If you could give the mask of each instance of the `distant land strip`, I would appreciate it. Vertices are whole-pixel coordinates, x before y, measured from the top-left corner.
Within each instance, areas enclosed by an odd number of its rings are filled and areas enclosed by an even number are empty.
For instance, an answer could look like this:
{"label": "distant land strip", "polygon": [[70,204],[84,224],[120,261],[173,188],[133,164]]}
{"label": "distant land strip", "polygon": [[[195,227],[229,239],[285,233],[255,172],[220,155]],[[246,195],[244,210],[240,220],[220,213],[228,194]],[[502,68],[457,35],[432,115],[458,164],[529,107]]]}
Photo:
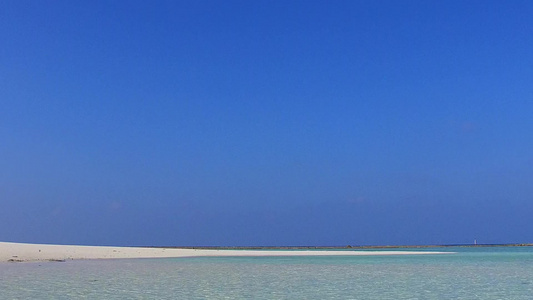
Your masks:
{"label": "distant land strip", "polygon": [[288,250],[325,249],[323,250],[330,249],[387,249],[410,248],[414,249],[417,248],[435,248],[458,247],[466,247],[470,248],[479,247],[533,247],[533,243],[514,243],[512,244],[457,244],[435,245],[388,245],[356,246],[349,245],[343,246],[134,246],[137,247],[159,248],[192,249],[202,249],[225,250],[265,250],[263,249],[272,250]]}

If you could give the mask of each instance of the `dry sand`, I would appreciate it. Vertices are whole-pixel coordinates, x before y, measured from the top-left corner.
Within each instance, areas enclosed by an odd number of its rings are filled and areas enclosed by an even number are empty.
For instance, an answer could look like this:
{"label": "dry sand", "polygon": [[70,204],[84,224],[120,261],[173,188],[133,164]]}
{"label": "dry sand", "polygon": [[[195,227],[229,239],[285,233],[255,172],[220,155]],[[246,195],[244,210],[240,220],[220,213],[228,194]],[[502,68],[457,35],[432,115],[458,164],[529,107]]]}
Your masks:
{"label": "dry sand", "polygon": [[0,262],[58,261],[67,260],[90,259],[109,259],[132,258],[161,258],[184,257],[227,256],[350,256],[373,255],[409,255],[442,254],[451,252],[408,251],[362,251],[358,250],[346,251],[325,250],[327,251],[305,250],[294,251],[280,250],[221,250],[158,248],[126,247],[90,246],[56,245],[14,243],[0,242]]}

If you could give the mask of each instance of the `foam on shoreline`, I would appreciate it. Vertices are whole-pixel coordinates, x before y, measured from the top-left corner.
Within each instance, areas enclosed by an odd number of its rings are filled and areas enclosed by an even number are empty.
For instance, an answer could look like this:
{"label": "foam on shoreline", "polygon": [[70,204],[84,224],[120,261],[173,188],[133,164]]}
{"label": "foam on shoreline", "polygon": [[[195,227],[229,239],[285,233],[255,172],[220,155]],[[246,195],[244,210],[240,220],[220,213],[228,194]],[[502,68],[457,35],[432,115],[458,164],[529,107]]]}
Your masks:
{"label": "foam on shoreline", "polygon": [[124,247],[57,245],[16,243],[0,242],[0,262],[19,262],[42,261],[57,261],[87,259],[111,259],[134,258],[164,258],[221,256],[335,256],[368,256],[391,255],[417,255],[440,254],[448,254],[453,252],[415,251],[369,251],[353,250],[345,251],[327,250],[323,251],[309,250],[294,251],[280,250],[232,250],[163,248]]}

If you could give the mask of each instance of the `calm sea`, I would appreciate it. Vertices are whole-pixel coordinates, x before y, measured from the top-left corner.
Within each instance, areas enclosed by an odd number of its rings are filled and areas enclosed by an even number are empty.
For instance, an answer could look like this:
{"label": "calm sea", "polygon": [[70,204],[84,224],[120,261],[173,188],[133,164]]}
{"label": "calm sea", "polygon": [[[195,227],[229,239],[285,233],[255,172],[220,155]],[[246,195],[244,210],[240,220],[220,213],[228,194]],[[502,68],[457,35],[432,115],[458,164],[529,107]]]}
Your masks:
{"label": "calm sea", "polygon": [[533,299],[533,247],[497,247],[493,248],[431,248],[436,251],[455,251],[457,254],[421,256],[299,257],[274,257],[246,258],[240,257],[208,258],[146,259],[77,261],[51,263],[0,263],[0,299],[247,299],[529,299]]}

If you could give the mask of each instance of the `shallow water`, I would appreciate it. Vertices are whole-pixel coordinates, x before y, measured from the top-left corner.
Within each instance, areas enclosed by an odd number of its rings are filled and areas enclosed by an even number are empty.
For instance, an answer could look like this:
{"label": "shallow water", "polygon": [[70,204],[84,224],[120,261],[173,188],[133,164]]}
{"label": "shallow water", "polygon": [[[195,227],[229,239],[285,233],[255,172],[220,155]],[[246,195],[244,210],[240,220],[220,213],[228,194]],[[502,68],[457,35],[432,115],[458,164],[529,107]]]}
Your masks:
{"label": "shallow water", "polygon": [[443,255],[395,256],[305,257],[246,257],[151,259],[73,261],[61,263],[0,263],[0,299],[72,299],[76,298],[101,299],[529,299],[533,299],[533,247],[507,247],[502,248],[461,248],[429,249],[437,251],[454,251],[458,253]]}

